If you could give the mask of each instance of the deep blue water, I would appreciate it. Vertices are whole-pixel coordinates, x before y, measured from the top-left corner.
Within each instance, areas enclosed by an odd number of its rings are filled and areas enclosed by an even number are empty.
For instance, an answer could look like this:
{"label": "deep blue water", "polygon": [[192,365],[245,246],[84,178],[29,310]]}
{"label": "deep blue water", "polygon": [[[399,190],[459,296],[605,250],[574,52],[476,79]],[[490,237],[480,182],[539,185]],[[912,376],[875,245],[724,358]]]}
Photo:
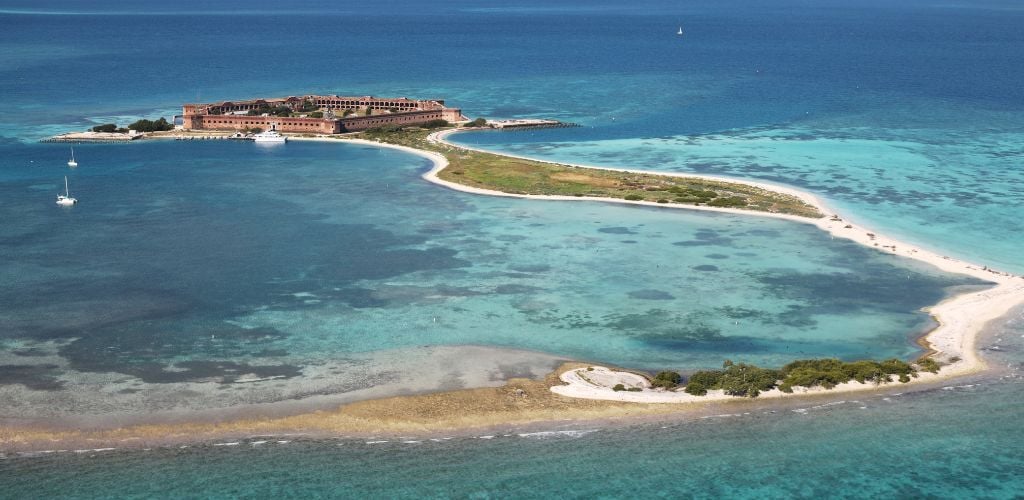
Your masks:
{"label": "deep blue water", "polygon": [[[153,2],[0,2],[0,256],[0,395],[5,419],[75,416],[91,424],[134,412],[192,411],[317,398],[323,403],[391,393],[498,383],[505,376],[543,373],[561,358],[587,359],[646,369],[712,367],[726,357],[774,365],[803,356],[914,357],[913,337],[930,323],[918,310],[967,280],[829,239],[807,226],[739,217],[484,198],[455,193],[419,181],[424,159],[370,148],[293,142],[280,149],[224,142],[81,146],[78,170],[67,171],[64,146],[34,143],[42,136],[99,123],[171,115],[183,101],[316,92],[442,97],[476,117],[555,117],[583,124],[583,128],[459,136],[470,144],[559,160],[765,179],[813,190],[854,219],[921,245],[1020,273],[1024,68],[1024,11],[1014,2],[718,2],[701,6],[668,2],[367,3]],[[603,429],[592,433],[369,445],[352,440],[253,445],[11,458],[0,462],[0,496],[150,496],[199,491],[209,496],[351,495],[386,496],[773,496],[1011,497],[1021,490],[1020,320],[992,331],[993,363],[1010,370],[964,387],[733,417]],[[63,211],[51,203],[65,174],[82,204]]]}

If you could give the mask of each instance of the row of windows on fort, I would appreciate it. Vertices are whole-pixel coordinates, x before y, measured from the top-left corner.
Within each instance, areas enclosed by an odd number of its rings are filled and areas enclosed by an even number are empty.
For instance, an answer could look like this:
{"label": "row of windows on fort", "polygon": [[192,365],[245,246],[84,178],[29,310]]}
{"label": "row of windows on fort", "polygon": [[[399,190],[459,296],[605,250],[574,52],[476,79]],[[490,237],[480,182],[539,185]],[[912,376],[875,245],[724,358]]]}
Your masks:
{"label": "row of windows on fort", "polygon": [[419,104],[415,102],[393,102],[371,101],[348,101],[326,100],[315,100],[316,105],[335,108],[345,108],[370,107],[378,109],[393,108],[405,109],[418,108]]}
{"label": "row of windows on fort", "polygon": [[[351,109],[362,107],[370,107],[374,109],[384,109],[393,108],[409,110],[410,109],[417,109],[421,106],[416,102],[363,101],[316,100],[315,104],[319,106],[340,109],[344,108]],[[234,104],[228,105],[210,106],[207,111],[216,111],[220,112],[256,110],[270,106],[276,106],[285,105],[285,102],[263,102],[259,103]]]}

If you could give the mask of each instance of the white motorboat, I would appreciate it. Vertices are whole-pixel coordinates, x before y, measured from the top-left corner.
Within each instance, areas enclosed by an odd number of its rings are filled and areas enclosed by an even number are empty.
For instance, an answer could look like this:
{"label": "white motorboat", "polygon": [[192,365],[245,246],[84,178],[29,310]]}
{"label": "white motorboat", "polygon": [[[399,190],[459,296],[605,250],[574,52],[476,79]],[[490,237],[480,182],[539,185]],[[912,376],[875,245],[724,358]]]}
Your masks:
{"label": "white motorboat", "polygon": [[65,175],[65,193],[57,195],[56,204],[63,206],[71,206],[77,203],[77,199],[70,196],[67,177]]}
{"label": "white motorboat", "polygon": [[287,138],[276,131],[276,130],[272,129],[267,131],[256,134],[253,136],[253,140],[257,143],[283,143],[287,142]]}
{"label": "white motorboat", "polygon": [[67,163],[68,166],[73,168],[78,166],[78,164],[76,160],[75,161],[73,146],[71,148],[71,155],[70,159]]}

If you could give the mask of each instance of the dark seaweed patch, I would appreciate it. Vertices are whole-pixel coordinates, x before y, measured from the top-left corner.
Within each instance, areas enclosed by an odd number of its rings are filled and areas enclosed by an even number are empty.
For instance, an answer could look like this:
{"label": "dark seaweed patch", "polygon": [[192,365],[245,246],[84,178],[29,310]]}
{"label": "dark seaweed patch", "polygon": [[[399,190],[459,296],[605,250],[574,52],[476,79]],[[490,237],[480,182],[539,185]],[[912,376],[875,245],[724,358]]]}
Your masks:
{"label": "dark seaweed patch", "polygon": [[627,234],[632,235],[637,233],[629,228],[625,227],[604,227],[596,229],[599,232],[609,234]]}
{"label": "dark seaweed patch", "polygon": [[628,292],[628,294],[631,298],[645,300],[671,300],[676,298],[669,293],[661,290],[646,289],[644,290],[637,290]]}
{"label": "dark seaweed patch", "polygon": [[48,391],[52,391],[61,390],[64,386],[64,382],[57,379],[58,371],[58,366],[49,364],[41,365],[0,365],[0,385],[17,384],[21,384],[31,390]]}

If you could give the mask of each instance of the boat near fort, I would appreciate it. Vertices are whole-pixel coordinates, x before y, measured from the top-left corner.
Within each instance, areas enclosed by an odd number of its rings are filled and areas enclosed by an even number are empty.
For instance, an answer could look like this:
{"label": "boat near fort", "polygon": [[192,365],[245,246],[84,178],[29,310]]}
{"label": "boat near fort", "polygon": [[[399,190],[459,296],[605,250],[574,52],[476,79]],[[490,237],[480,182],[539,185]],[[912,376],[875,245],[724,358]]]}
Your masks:
{"label": "boat near fort", "polygon": [[252,138],[255,143],[282,144],[287,142],[287,138],[276,131],[276,130],[272,129],[267,131],[256,134]]}

